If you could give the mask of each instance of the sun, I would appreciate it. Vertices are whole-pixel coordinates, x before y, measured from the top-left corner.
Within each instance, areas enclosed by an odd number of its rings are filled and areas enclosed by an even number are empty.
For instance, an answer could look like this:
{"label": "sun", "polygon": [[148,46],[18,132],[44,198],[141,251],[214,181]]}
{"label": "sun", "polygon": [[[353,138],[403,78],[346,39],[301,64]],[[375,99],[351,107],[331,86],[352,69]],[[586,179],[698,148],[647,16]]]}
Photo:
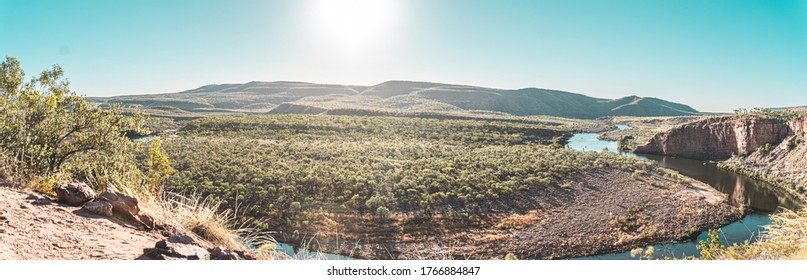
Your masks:
{"label": "sun", "polygon": [[308,0],[308,14],[311,26],[310,35],[320,44],[346,52],[357,54],[371,51],[387,42],[394,33],[400,19],[400,2],[396,0]]}

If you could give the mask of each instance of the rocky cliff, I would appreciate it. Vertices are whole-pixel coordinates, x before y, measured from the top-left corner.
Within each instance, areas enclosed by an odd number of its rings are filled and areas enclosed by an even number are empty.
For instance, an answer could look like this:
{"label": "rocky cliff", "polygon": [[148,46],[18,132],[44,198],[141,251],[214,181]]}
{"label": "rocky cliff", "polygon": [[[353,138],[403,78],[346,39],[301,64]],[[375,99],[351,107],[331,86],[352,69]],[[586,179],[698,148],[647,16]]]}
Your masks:
{"label": "rocky cliff", "polygon": [[750,115],[716,117],[688,123],[656,135],[645,144],[637,147],[635,152],[640,153],[667,155],[706,160],[720,160],[729,158],[733,155],[744,154],[750,154],[766,144],[776,145],[780,143],[786,138],[793,135],[794,131],[807,131],[807,121],[802,119],[788,123],[779,119]]}
{"label": "rocky cliff", "polygon": [[734,157],[722,163],[725,166],[782,187],[796,194],[807,202],[807,197],[804,196],[807,191],[807,144],[805,144],[805,133],[807,133],[807,117],[801,117],[788,122],[787,124],[791,132],[785,139],[776,145],[773,144],[769,149],[760,150],[743,157]]}
{"label": "rocky cliff", "polygon": [[804,135],[807,131],[807,117],[800,117],[789,122],[789,126],[793,132],[794,135],[799,136]]}

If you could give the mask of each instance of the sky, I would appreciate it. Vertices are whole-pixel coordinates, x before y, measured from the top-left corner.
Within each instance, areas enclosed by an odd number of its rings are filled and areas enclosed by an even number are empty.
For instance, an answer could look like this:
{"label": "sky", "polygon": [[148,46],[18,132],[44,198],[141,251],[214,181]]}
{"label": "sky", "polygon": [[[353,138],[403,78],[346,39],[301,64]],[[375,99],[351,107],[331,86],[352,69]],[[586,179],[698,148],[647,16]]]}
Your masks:
{"label": "sky", "polygon": [[726,112],[736,108],[771,107],[807,105],[807,1],[767,0],[566,0],[562,1],[392,0],[213,1],[93,0],[0,0],[0,55],[18,58],[29,77],[57,63],[63,68],[73,90],[84,96],[101,96],[182,91],[209,84],[238,83],[253,81],[293,81],[361,85],[372,85],[391,80],[426,81],[510,89],[533,87],[570,91],[607,99],[631,95],[650,96],[687,104],[701,111]]}

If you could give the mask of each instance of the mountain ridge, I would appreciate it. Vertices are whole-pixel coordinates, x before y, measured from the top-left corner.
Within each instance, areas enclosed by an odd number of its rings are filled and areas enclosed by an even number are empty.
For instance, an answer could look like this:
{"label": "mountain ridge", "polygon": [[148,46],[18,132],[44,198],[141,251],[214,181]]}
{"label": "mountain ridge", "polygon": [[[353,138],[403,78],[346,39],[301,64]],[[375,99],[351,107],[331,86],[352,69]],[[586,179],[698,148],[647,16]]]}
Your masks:
{"label": "mountain ridge", "polygon": [[519,116],[543,115],[570,118],[591,119],[609,116],[675,116],[698,115],[698,111],[687,105],[652,97],[641,97],[633,95],[615,99],[598,98],[567,91],[531,87],[519,89],[503,89],[429,82],[393,80],[370,86],[308,83],[296,81],[281,81],[271,82],[255,81],[239,84],[212,84],[174,93],[131,95],[87,98],[92,102],[102,104],[120,103],[127,106],[147,109],[166,106],[193,113],[218,112],[249,113],[321,113],[328,110],[345,109],[415,112],[476,111],[486,111]]}

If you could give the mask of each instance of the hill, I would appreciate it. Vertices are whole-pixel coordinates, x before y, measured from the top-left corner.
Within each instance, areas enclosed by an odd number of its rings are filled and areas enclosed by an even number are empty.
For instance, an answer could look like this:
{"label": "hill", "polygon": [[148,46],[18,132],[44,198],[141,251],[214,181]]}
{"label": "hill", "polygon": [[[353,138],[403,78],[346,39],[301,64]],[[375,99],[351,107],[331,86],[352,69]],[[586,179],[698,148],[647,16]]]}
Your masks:
{"label": "hill", "polygon": [[157,116],[192,117],[203,114],[242,113],[276,113],[319,114],[334,110],[401,112],[462,112],[504,114],[518,116],[544,115],[571,118],[590,119],[608,116],[684,116],[701,114],[696,110],[685,105],[654,98],[631,96],[615,99],[596,98],[576,93],[548,89],[530,88],[511,90],[424,82],[390,81],[373,86],[358,86],[279,81],[281,82],[251,82],[243,84],[227,84],[209,85],[177,93],[120,96],[103,98],[88,98],[91,102],[102,104],[120,103],[127,106],[142,108]]}

